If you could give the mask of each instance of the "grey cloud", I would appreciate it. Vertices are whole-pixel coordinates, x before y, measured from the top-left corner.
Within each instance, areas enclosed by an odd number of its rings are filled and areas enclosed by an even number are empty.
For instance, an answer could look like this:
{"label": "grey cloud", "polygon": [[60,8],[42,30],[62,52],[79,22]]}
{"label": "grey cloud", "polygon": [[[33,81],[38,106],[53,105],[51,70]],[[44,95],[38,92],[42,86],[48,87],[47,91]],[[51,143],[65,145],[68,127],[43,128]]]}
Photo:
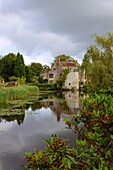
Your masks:
{"label": "grey cloud", "polygon": [[0,0],[0,20],[1,24],[0,31],[0,36],[3,36],[9,39],[18,51],[21,51],[28,55],[37,54],[43,51],[48,52],[55,56],[61,54],[59,53],[64,53],[68,55],[72,55],[76,56],[80,53],[83,53],[90,44],[91,40],[91,36],[95,33],[100,34],[108,32],[113,30],[113,3],[111,0],[105,1],[107,0],[83,0],[59,0],[55,1],[51,0],[24,0],[20,1],[14,0]]}

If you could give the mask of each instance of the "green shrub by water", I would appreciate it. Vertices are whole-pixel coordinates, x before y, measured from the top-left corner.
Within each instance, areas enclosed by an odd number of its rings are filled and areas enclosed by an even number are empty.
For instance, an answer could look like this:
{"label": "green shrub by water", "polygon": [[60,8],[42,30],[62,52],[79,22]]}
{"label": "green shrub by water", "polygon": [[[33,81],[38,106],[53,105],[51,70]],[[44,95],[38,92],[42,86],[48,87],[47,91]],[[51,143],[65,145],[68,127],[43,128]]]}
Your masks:
{"label": "green shrub by water", "polygon": [[10,99],[11,100],[23,99],[25,98],[29,95],[33,95],[37,93],[39,91],[38,87],[34,86],[22,85],[24,86],[9,87],[1,87],[0,90],[0,103],[8,103]]}

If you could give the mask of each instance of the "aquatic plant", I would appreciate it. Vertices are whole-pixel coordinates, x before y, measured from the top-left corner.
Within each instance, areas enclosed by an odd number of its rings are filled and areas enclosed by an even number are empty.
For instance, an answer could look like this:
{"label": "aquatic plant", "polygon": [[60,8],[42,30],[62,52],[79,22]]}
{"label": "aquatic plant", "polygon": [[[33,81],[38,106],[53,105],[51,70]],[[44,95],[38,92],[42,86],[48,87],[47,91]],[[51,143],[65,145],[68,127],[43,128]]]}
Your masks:
{"label": "aquatic plant", "polygon": [[36,94],[39,90],[37,86],[33,86],[23,85],[24,86],[20,85],[22,86],[10,87],[1,87],[0,90],[0,103],[8,103],[10,99],[11,100],[14,100],[26,98],[28,95],[32,95]]}

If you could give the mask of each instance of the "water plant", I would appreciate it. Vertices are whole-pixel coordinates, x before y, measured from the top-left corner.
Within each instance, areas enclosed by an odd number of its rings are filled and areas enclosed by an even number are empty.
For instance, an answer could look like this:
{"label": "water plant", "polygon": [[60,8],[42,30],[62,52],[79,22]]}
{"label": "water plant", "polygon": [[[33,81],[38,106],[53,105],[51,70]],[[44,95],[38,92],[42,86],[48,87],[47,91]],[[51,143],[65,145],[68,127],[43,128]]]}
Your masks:
{"label": "water plant", "polygon": [[37,86],[19,85],[21,86],[11,87],[1,87],[0,90],[0,103],[8,103],[10,99],[11,100],[14,100],[26,98],[28,95],[32,95],[36,94],[39,90]]}

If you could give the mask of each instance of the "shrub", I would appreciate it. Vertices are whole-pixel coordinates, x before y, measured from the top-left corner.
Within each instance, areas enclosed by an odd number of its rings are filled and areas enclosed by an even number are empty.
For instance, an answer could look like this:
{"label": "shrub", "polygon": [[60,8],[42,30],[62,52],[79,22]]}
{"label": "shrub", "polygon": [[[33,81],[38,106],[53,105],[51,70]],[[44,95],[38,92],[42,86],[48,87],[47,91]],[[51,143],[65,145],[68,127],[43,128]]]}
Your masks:
{"label": "shrub", "polygon": [[75,159],[77,159],[78,157],[77,164],[82,166],[79,167],[82,169],[88,169],[86,168],[93,169],[99,169],[99,167],[101,167],[100,169],[105,169],[105,170],[109,169],[112,170],[113,168],[113,99],[111,95],[100,94],[100,95],[95,94],[94,96],[91,96],[87,98],[83,101],[83,107],[80,112],[80,114],[76,114],[74,115],[72,120],[70,121],[67,119],[65,119],[66,124],[76,133],[78,133],[79,138],[77,142],[78,146],[76,150],[75,151]]}
{"label": "shrub", "polygon": [[49,139],[45,139],[42,141],[46,142],[47,145],[43,151],[36,151],[33,153],[27,152],[29,153],[25,153],[27,162],[27,167],[34,170],[36,169],[43,170],[62,170],[66,170],[71,169],[75,161],[73,157],[74,151],[73,149],[69,149],[69,148],[66,144],[66,140],[58,138],[58,135],[54,135]]}

